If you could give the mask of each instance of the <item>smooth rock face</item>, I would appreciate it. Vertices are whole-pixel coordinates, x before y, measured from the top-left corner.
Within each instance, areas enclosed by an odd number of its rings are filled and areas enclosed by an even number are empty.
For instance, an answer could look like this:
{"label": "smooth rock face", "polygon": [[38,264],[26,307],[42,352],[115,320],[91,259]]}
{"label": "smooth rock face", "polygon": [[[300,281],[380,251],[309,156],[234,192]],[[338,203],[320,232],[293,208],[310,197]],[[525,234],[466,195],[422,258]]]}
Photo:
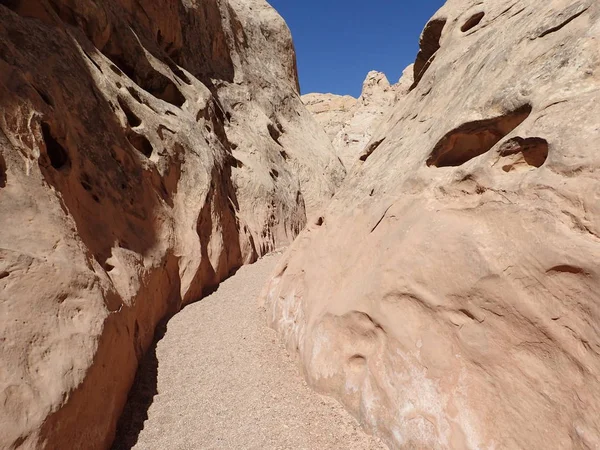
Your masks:
{"label": "smooth rock face", "polygon": [[385,74],[375,71],[369,72],[363,84],[361,95],[357,100],[350,96],[342,96],[331,94],[323,94],[313,93],[302,96],[303,101],[308,109],[325,130],[345,167],[349,171],[357,161],[376,130],[390,110],[408,91],[410,86],[413,82],[413,68],[411,64],[405,71],[397,84],[391,86]]}
{"label": "smooth rock face", "polygon": [[324,215],[299,236],[264,293],[271,324],[300,360],[311,385],[340,399],[368,429],[383,437],[392,448],[592,449],[600,447],[600,156],[600,4],[594,0],[513,2],[502,0],[479,1],[450,0],[425,28],[415,70],[415,84],[374,135],[363,160],[355,166]]}
{"label": "smooth rock face", "polygon": [[129,1],[13,0],[0,2],[0,406],[0,448],[106,448],[110,443],[138,362],[150,342],[158,320],[197,299],[237,267],[291,241],[306,223],[306,214],[314,215],[345,174],[325,134],[304,108],[299,98],[294,49],[286,24],[264,0],[196,1],[149,0]]}

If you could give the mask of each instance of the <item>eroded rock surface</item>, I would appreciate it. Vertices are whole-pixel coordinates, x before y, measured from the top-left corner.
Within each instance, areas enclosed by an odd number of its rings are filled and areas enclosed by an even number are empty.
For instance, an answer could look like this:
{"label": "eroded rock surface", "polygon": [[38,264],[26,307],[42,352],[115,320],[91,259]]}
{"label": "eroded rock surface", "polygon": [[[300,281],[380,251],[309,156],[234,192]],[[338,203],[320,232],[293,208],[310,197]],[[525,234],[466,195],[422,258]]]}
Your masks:
{"label": "eroded rock surface", "polygon": [[199,297],[239,266],[291,241],[325,200],[329,199],[345,173],[326,137],[300,102],[293,44],[285,22],[262,0],[201,1],[130,0],[9,0],[0,4],[0,448],[106,448],[110,443],[138,363],[160,319]]}
{"label": "eroded rock surface", "polygon": [[412,88],[373,136],[362,161],[355,166],[325,214],[304,231],[287,254],[264,293],[271,324],[299,358],[311,385],[340,399],[368,429],[382,436],[392,448],[471,448],[588,449],[600,447],[600,156],[597,143],[600,136],[600,4],[591,0],[513,1],[497,0],[478,2],[450,0],[424,29]]}
{"label": "eroded rock surface", "polygon": [[302,99],[306,106],[326,132],[345,167],[349,172],[360,156],[378,127],[395,104],[408,92],[413,80],[413,66],[411,65],[404,72],[398,83],[391,86],[385,74],[375,71],[369,72],[363,83],[361,96],[357,99],[347,95],[324,94],[314,93],[303,95]]}

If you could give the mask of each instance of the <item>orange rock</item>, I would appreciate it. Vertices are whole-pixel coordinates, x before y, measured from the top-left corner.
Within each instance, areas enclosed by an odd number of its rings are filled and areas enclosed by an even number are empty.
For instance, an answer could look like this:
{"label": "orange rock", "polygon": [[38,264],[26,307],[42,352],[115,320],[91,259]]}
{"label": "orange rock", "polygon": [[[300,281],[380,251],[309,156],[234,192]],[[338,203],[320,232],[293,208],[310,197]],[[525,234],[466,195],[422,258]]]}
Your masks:
{"label": "orange rock", "polygon": [[150,343],[158,321],[200,297],[237,267],[291,241],[325,200],[329,200],[345,173],[327,138],[300,102],[293,44],[285,22],[262,0],[203,1],[192,7],[179,1],[162,0],[122,1],[20,0],[0,4],[0,406],[0,448],[108,448],[140,357]]}

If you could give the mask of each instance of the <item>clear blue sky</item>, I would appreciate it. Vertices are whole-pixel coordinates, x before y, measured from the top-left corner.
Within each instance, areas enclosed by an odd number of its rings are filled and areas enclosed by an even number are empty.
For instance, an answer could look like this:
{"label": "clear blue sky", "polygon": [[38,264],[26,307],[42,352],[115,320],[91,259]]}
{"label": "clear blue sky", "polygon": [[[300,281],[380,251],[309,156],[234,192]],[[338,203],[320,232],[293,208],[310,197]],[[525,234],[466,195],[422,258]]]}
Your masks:
{"label": "clear blue sky", "polygon": [[420,33],[429,19],[443,4],[443,0],[267,0],[285,19],[292,32],[296,48],[302,93],[317,92],[327,92],[359,96],[363,80],[370,70],[377,70],[385,73],[392,84],[398,80],[404,68],[415,60]]}

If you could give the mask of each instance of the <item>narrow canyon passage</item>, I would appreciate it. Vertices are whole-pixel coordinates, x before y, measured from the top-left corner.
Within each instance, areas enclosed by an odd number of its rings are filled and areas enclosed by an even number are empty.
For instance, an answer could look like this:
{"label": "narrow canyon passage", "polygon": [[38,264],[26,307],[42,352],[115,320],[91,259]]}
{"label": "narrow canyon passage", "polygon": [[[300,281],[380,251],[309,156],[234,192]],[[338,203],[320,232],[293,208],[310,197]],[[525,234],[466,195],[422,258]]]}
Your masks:
{"label": "narrow canyon passage", "polygon": [[334,400],[319,395],[306,386],[296,365],[281,346],[274,332],[266,327],[264,314],[257,306],[257,297],[280,256],[276,254],[264,258],[255,264],[241,268],[233,277],[221,284],[216,292],[197,303],[190,305],[169,321],[162,338],[145,358],[140,370],[113,449],[357,449],[385,449],[376,439],[365,434],[355,420]]}

